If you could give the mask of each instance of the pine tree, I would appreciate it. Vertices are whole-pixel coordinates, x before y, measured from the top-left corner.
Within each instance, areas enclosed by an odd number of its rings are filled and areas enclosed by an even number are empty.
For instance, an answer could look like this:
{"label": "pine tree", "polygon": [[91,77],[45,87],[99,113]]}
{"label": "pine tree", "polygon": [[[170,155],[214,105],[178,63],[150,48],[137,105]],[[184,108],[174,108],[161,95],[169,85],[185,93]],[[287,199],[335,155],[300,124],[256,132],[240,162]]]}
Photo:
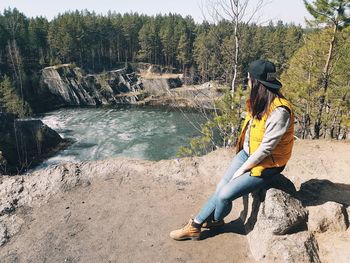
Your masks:
{"label": "pine tree", "polygon": [[0,108],[6,112],[8,113],[12,113],[19,117],[25,117],[31,114],[31,110],[28,104],[26,103],[17,95],[12,86],[11,81],[9,77],[5,76],[3,80],[3,81],[0,82]]}
{"label": "pine tree", "polygon": [[322,76],[319,80],[320,88],[323,91],[319,97],[319,105],[318,109],[317,118],[314,126],[315,134],[315,138],[319,138],[322,127],[322,115],[325,107],[327,92],[329,85],[330,76],[331,72],[331,68],[333,60],[334,51],[336,47],[336,40],[339,32],[350,24],[350,0],[317,0],[310,2],[304,0],[305,5],[310,14],[314,17],[314,20],[309,22],[312,25],[323,26],[332,28],[332,34],[329,41],[329,48],[326,61],[323,67]]}
{"label": "pine tree", "polygon": [[[332,29],[328,28],[305,37],[305,43],[293,56],[289,62],[289,68],[283,72],[281,79],[284,86],[285,93],[292,101],[295,106],[296,117],[298,125],[296,126],[297,136],[303,139],[311,138],[315,138],[315,131],[313,128],[318,118],[319,104],[319,98],[324,94],[322,89],[319,88],[319,81],[323,76],[323,66],[328,58],[323,54],[327,54],[328,48],[328,40],[333,33]],[[323,124],[319,132],[319,137],[341,139],[345,137],[349,126],[350,98],[348,92],[350,85],[349,81],[350,77],[347,65],[350,58],[350,27],[341,32],[338,37],[337,44],[337,49],[335,49],[333,56],[332,71],[329,77],[329,83],[325,103],[325,107],[321,120]]]}

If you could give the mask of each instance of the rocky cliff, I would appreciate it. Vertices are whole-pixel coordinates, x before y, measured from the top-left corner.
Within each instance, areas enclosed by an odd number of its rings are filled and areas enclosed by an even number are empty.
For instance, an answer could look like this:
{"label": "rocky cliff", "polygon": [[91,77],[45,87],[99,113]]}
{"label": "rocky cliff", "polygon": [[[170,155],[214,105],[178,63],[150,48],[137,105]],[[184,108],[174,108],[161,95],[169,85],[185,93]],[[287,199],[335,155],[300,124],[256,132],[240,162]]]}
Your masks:
{"label": "rocky cliff", "polygon": [[43,124],[40,120],[24,119],[15,119],[13,115],[10,114],[0,113],[0,175],[3,174],[20,173],[37,164],[44,158],[60,149],[70,142],[62,139],[54,130]]}
{"label": "rocky cliff", "polygon": [[114,70],[99,74],[85,74],[81,69],[69,64],[63,64],[44,68],[41,72],[40,84],[36,92],[36,96],[31,105],[35,112],[45,111],[66,106],[91,106],[102,105],[125,104],[160,105],[164,106],[185,107],[200,107],[211,108],[214,100],[222,95],[222,93],[213,88],[210,84],[187,87],[182,87],[181,74],[169,74],[165,75],[152,73],[151,75],[136,74],[135,72],[129,69],[124,69]]}
{"label": "rocky cliff", "polygon": [[[109,71],[105,73],[97,74],[85,74],[81,69],[69,64],[60,65],[44,68],[41,73],[40,86],[37,92],[37,106],[45,110],[52,109],[64,106],[91,106],[112,104],[121,103],[135,103],[138,99],[139,92],[142,91],[142,86],[135,74],[124,69]],[[122,96],[127,93],[128,95]],[[128,93],[134,93],[131,95]]]}

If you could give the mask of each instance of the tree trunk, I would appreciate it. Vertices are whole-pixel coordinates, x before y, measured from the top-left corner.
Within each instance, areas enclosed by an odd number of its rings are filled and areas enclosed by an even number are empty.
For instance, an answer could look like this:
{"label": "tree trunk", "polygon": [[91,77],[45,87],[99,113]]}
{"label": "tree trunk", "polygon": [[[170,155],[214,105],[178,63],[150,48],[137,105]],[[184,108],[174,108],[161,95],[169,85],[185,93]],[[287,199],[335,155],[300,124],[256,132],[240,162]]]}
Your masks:
{"label": "tree trunk", "polygon": [[332,39],[329,45],[329,50],[325,66],[324,65],[321,87],[321,92],[322,92],[319,98],[319,107],[314,127],[315,137],[317,140],[320,136],[321,132],[322,118],[323,110],[325,105],[326,95],[328,87],[330,74],[330,66],[333,54],[336,37],[336,36],[338,29],[338,25],[334,25]]}
{"label": "tree trunk", "polygon": [[234,14],[235,14],[234,28],[235,46],[234,64],[233,67],[233,77],[231,86],[232,98],[236,88],[235,86],[237,75],[238,56],[239,49],[238,36],[239,17],[239,11],[238,0],[230,0],[234,2],[233,3],[235,10]]}

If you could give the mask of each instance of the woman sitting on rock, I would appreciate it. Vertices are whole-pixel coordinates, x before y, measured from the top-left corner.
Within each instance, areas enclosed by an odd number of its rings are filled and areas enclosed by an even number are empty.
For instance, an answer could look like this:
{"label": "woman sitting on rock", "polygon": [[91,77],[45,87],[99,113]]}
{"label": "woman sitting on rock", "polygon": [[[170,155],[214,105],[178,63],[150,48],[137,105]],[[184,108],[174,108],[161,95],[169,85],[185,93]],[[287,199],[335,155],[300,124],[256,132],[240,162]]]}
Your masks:
{"label": "woman sitting on rock", "polygon": [[240,197],[265,186],[277,175],[282,172],[287,162],[291,156],[293,144],[294,122],[294,118],[291,105],[280,92],[282,85],[276,78],[276,71],[274,63],[264,60],[258,60],[251,63],[248,70],[248,85],[250,89],[250,96],[247,102],[247,115],[245,119],[237,146],[237,153],[228,169],[218,184],[215,192],[204,205],[195,218],[190,220],[184,228],[172,231],[169,236],[176,240],[181,240],[188,239],[197,240],[200,238],[201,228],[209,228],[224,225],[224,219],[230,212],[232,208],[232,201]]}

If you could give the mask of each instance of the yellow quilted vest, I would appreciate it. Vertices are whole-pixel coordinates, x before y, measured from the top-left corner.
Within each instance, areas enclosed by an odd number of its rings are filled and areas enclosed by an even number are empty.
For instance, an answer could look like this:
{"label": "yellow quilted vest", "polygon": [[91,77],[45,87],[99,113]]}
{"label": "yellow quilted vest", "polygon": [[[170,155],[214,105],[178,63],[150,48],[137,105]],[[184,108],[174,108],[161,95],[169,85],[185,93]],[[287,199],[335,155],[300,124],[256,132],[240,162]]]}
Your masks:
{"label": "yellow quilted vest", "polygon": [[[275,98],[271,104],[268,112],[263,116],[261,120],[255,119],[254,117],[250,128],[249,145],[250,154],[254,153],[257,149],[261,143],[265,132],[265,127],[266,121],[272,111],[278,107],[283,106],[288,108],[291,112],[291,116],[290,125],[286,132],[282,137],[280,141],[272,152],[272,154],[268,156],[262,161],[258,165],[251,169],[251,176],[260,176],[263,170],[266,168],[280,167],[285,165],[291,156],[294,138],[294,116],[292,108],[290,103],[286,99],[280,98]],[[252,115],[248,106],[248,113],[243,124],[242,129],[237,145],[237,153],[243,148],[244,139],[247,127],[249,122],[252,118]]]}

